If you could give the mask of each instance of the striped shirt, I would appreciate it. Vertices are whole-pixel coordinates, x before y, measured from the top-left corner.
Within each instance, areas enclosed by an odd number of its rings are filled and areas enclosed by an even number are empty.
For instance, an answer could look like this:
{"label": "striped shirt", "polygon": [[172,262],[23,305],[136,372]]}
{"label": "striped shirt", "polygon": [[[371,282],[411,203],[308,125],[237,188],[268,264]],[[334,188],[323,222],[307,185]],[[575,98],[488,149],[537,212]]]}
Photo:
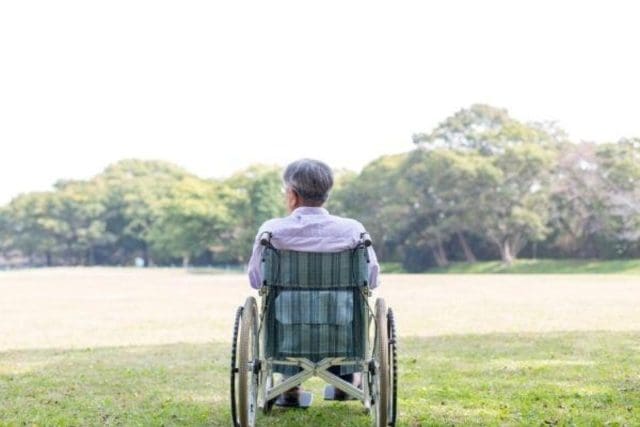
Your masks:
{"label": "striped shirt", "polygon": [[[330,215],[328,211],[321,207],[298,207],[287,217],[268,220],[260,227],[254,243],[252,255],[248,267],[248,272],[251,286],[257,289],[262,286],[261,259],[262,246],[259,238],[264,231],[272,232],[271,244],[277,249],[310,252],[339,252],[356,247],[360,243],[361,235],[366,230],[361,223],[353,219]],[[379,266],[375,252],[371,246],[368,249],[370,258],[369,269],[369,288],[375,288],[378,284]]]}

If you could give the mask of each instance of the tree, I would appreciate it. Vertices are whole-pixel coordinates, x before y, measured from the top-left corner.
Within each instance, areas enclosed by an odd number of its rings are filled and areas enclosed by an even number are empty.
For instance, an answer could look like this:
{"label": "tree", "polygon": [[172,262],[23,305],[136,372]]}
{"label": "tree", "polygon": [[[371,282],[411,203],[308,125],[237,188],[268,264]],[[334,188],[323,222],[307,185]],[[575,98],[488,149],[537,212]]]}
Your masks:
{"label": "tree", "polygon": [[14,198],[7,207],[5,214],[9,219],[12,234],[11,245],[13,249],[18,250],[28,258],[31,264],[37,264],[39,258],[49,266],[53,264],[53,258],[59,250],[60,234],[62,226],[52,213],[57,202],[55,192],[34,192],[20,195]]}
{"label": "tree", "polygon": [[105,210],[106,231],[117,238],[109,252],[113,253],[111,262],[116,262],[122,264],[129,264],[135,256],[142,256],[147,267],[152,263],[150,255],[149,234],[152,226],[158,219],[161,213],[161,206],[176,183],[187,177],[195,178],[195,176],[172,164],[160,161],[123,160],[106,168],[104,172],[95,178],[96,183],[103,193]]}
{"label": "tree", "polygon": [[460,110],[440,123],[431,133],[418,133],[413,135],[413,140],[416,145],[432,148],[445,148],[453,150],[474,151],[484,155],[495,155],[503,152],[506,147],[519,144],[524,141],[545,145],[555,145],[562,141],[566,140],[566,133],[553,122],[536,122],[524,124],[509,116],[508,111],[483,104],[475,104],[468,108]]}
{"label": "tree", "polygon": [[486,198],[487,190],[493,187],[502,174],[486,157],[473,153],[440,148],[436,149],[426,149],[419,147],[407,159],[403,165],[398,193],[402,195],[409,212],[404,234],[406,240],[410,247],[429,248],[437,265],[444,266],[450,261],[444,245],[453,238],[457,241],[466,261],[475,263],[476,257],[465,235],[480,232],[477,210],[480,201]]}
{"label": "tree", "polygon": [[286,213],[284,197],[281,190],[282,189],[281,168],[277,166],[265,165],[253,165],[248,168],[235,174],[223,182],[234,195],[230,209],[234,212],[235,220],[219,255],[220,258],[225,258],[229,261],[246,262],[249,256],[258,229],[262,223],[272,218],[284,216]]}
{"label": "tree", "polygon": [[583,257],[596,256],[593,252],[596,238],[603,228],[603,219],[607,216],[605,203],[606,193],[603,179],[596,154],[597,148],[596,144],[583,142],[578,144],[572,143],[566,143],[562,145],[556,165],[553,171],[550,192],[550,225],[552,229],[550,244],[561,250],[564,256],[578,256]]}
{"label": "tree", "polygon": [[147,237],[154,252],[166,257],[181,257],[184,268],[188,266],[191,258],[204,252],[209,251],[222,244],[225,238],[225,232],[230,229],[234,218],[233,213],[228,207],[229,203],[228,198],[233,197],[230,191],[223,184],[213,181],[208,181],[192,177],[185,177],[171,188],[167,198],[161,202],[161,213],[150,229]]}
{"label": "tree", "polygon": [[547,225],[550,216],[549,179],[552,166],[554,153],[536,144],[522,143],[522,145],[508,148],[504,154],[493,159],[495,165],[502,173],[499,181],[485,199],[488,204],[484,206],[480,215],[482,227],[485,231],[488,239],[496,245],[500,252],[503,262],[510,264],[529,241],[542,241],[550,231]]}
{"label": "tree", "polygon": [[[549,173],[552,166],[554,154],[561,141],[557,139],[562,132],[549,133],[541,124],[524,124],[510,117],[507,111],[489,106],[477,104],[461,110],[438,125],[430,134],[414,134],[414,141],[423,151],[445,149],[460,153],[473,153],[477,156],[483,156],[489,163],[483,166],[494,188],[482,188],[487,183],[479,183],[461,193],[462,197],[475,201],[473,219],[479,230],[483,230],[484,236],[496,245],[505,263],[511,263],[528,241],[543,239],[547,234]],[[441,239],[443,226],[439,225],[436,240]],[[478,157],[475,162],[482,163],[482,157]],[[500,172],[490,171],[492,166]]]}
{"label": "tree", "polygon": [[354,218],[362,222],[374,241],[379,258],[392,259],[400,243],[398,234],[401,220],[407,213],[407,205],[400,203],[397,185],[402,164],[408,154],[402,153],[394,155],[383,156],[370,163],[357,176],[346,174],[340,176],[335,189],[330,197],[327,207],[336,214]]}
{"label": "tree", "polygon": [[56,202],[50,215],[54,218],[58,225],[57,237],[59,241],[65,248],[67,263],[90,265],[95,264],[95,249],[100,245],[113,242],[116,238],[106,230],[106,223],[104,218],[105,208],[103,195],[99,190],[95,181],[61,181],[55,184],[55,198]]}
{"label": "tree", "polygon": [[6,257],[9,252],[13,246],[12,240],[15,233],[12,232],[13,224],[7,207],[0,207],[0,258]]}
{"label": "tree", "polygon": [[630,245],[637,244],[640,239],[640,138],[625,139],[613,144],[606,144],[600,147],[597,152],[598,165],[604,184],[604,190],[606,195],[605,204],[608,215],[604,222],[603,233],[607,238],[617,241],[616,254],[621,255],[627,251]]}

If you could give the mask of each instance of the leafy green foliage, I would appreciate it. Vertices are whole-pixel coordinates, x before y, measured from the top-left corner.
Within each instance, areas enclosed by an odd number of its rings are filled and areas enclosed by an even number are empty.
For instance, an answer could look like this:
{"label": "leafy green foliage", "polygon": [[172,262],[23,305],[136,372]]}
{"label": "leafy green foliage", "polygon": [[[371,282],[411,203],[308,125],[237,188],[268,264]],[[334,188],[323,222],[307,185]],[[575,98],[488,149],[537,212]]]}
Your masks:
{"label": "leafy green foliage", "polygon": [[213,247],[222,243],[225,230],[229,229],[233,222],[233,214],[230,210],[228,200],[232,196],[222,184],[215,182],[209,182],[194,178],[188,177],[175,184],[170,190],[165,200],[161,202],[157,220],[151,225],[148,237],[155,254],[165,258],[180,257],[184,266],[188,266],[191,258],[209,250]]}
{"label": "leafy green foliage", "polygon": [[343,175],[329,202],[328,206],[334,213],[356,218],[363,224],[374,240],[374,244],[380,258],[386,258],[394,255],[401,243],[398,237],[398,218],[404,218],[408,212],[405,205],[399,203],[398,182],[401,166],[408,154],[404,153],[395,155],[384,156],[367,165],[359,175]]}
{"label": "leafy green foliage", "polygon": [[228,230],[224,243],[217,252],[219,258],[233,262],[246,262],[251,252],[251,248],[260,225],[269,219],[285,215],[285,200],[281,190],[282,186],[281,171],[279,167],[263,165],[254,165],[230,177],[225,183],[235,196],[229,207],[236,217],[233,227]]}
{"label": "leafy green foliage", "polygon": [[[383,156],[366,165],[360,173],[339,170],[327,206],[332,213],[359,219],[372,235],[380,260],[399,263],[409,272],[434,267],[445,268],[451,262],[500,259],[506,266],[519,258],[590,258],[603,259],[640,257],[640,139],[633,138],[605,144],[573,143],[555,123],[524,123],[510,116],[506,110],[478,103],[453,114],[429,132],[414,134],[415,149],[409,152]],[[265,220],[285,215],[280,166],[254,165],[224,180],[205,180],[167,162],[132,160],[117,162],[89,181],[58,181],[54,191],[19,195],[0,211],[0,252],[32,265],[131,265],[136,257],[145,259],[145,265],[196,264],[241,264],[247,262],[256,231]]]}
{"label": "leafy green foliage", "polygon": [[121,264],[129,264],[134,256],[140,256],[144,258],[146,264],[152,263],[152,259],[150,255],[150,235],[153,224],[160,218],[161,207],[171,192],[172,188],[184,178],[195,176],[176,166],[169,163],[158,161],[125,160],[110,166],[101,174],[94,179],[102,194],[105,207],[105,219],[107,223],[107,231],[117,237],[114,248],[110,251],[115,257],[109,261]]}

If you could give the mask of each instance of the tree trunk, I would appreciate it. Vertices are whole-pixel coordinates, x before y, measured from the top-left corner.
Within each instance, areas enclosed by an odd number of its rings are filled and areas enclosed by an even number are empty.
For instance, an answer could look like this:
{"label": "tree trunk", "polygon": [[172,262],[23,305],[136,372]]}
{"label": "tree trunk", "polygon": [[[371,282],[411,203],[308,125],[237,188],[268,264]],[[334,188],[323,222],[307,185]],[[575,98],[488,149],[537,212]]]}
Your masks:
{"label": "tree trunk", "polygon": [[65,264],[70,265],[75,265],[73,254],[72,255],[71,243],[68,239],[66,243],[65,258]]}
{"label": "tree trunk", "polygon": [[502,261],[507,265],[511,265],[513,262],[515,258],[513,254],[513,249],[510,242],[508,238],[506,239],[505,239],[501,247],[501,253]]}
{"label": "tree trunk", "polygon": [[456,235],[457,233],[458,240],[463,250],[463,252],[465,256],[466,261],[470,263],[474,263],[477,262],[477,259],[471,248],[466,240],[462,232],[457,232]]}
{"label": "tree trunk", "polygon": [[517,234],[512,238],[511,243],[511,253],[514,259],[517,258],[518,255],[526,245],[527,244],[527,240],[524,236],[520,234]]}
{"label": "tree trunk", "polygon": [[52,256],[50,251],[46,251],[46,263],[47,267],[51,267],[52,265]]}
{"label": "tree trunk", "polygon": [[[143,241],[143,252],[144,268],[149,267],[149,254],[148,245],[146,241]],[[184,263],[184,258],[183,261]]]}
{"label": "tree trunk", "polygon": [[184,254],[182,258],[182,264],[184,268],[188,268],[190,259],[190,256],[188,254]]}
{"label": "tree trunk", "polygon": [[437,238],[437,245],[432,249],[435,261],[438,267],[446,267],[449,263],[445,249],[440,238]]}

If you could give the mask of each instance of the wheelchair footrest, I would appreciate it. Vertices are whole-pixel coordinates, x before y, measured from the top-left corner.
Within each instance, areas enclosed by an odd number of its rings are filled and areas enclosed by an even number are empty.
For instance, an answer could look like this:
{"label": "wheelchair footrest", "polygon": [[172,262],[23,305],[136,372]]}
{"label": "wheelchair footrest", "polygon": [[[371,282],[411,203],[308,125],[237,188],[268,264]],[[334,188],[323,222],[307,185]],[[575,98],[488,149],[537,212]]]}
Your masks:
{"label": "wheelchair footrest", "polygon": [[309,392],[300,392],[297,400],[291,400],[285,399],[283,395],[278,396],[274,404],[279,407],[296,408],[307,408],[311,406],[313,399],[313,394]]}
{"label": "wheelchair footrest", "polygon": [[326,385],[324,391],[324,400],[333,401],[331,400],[340,401],[357,400],[356,398],[350,395],[343,392],[332,385]]}

